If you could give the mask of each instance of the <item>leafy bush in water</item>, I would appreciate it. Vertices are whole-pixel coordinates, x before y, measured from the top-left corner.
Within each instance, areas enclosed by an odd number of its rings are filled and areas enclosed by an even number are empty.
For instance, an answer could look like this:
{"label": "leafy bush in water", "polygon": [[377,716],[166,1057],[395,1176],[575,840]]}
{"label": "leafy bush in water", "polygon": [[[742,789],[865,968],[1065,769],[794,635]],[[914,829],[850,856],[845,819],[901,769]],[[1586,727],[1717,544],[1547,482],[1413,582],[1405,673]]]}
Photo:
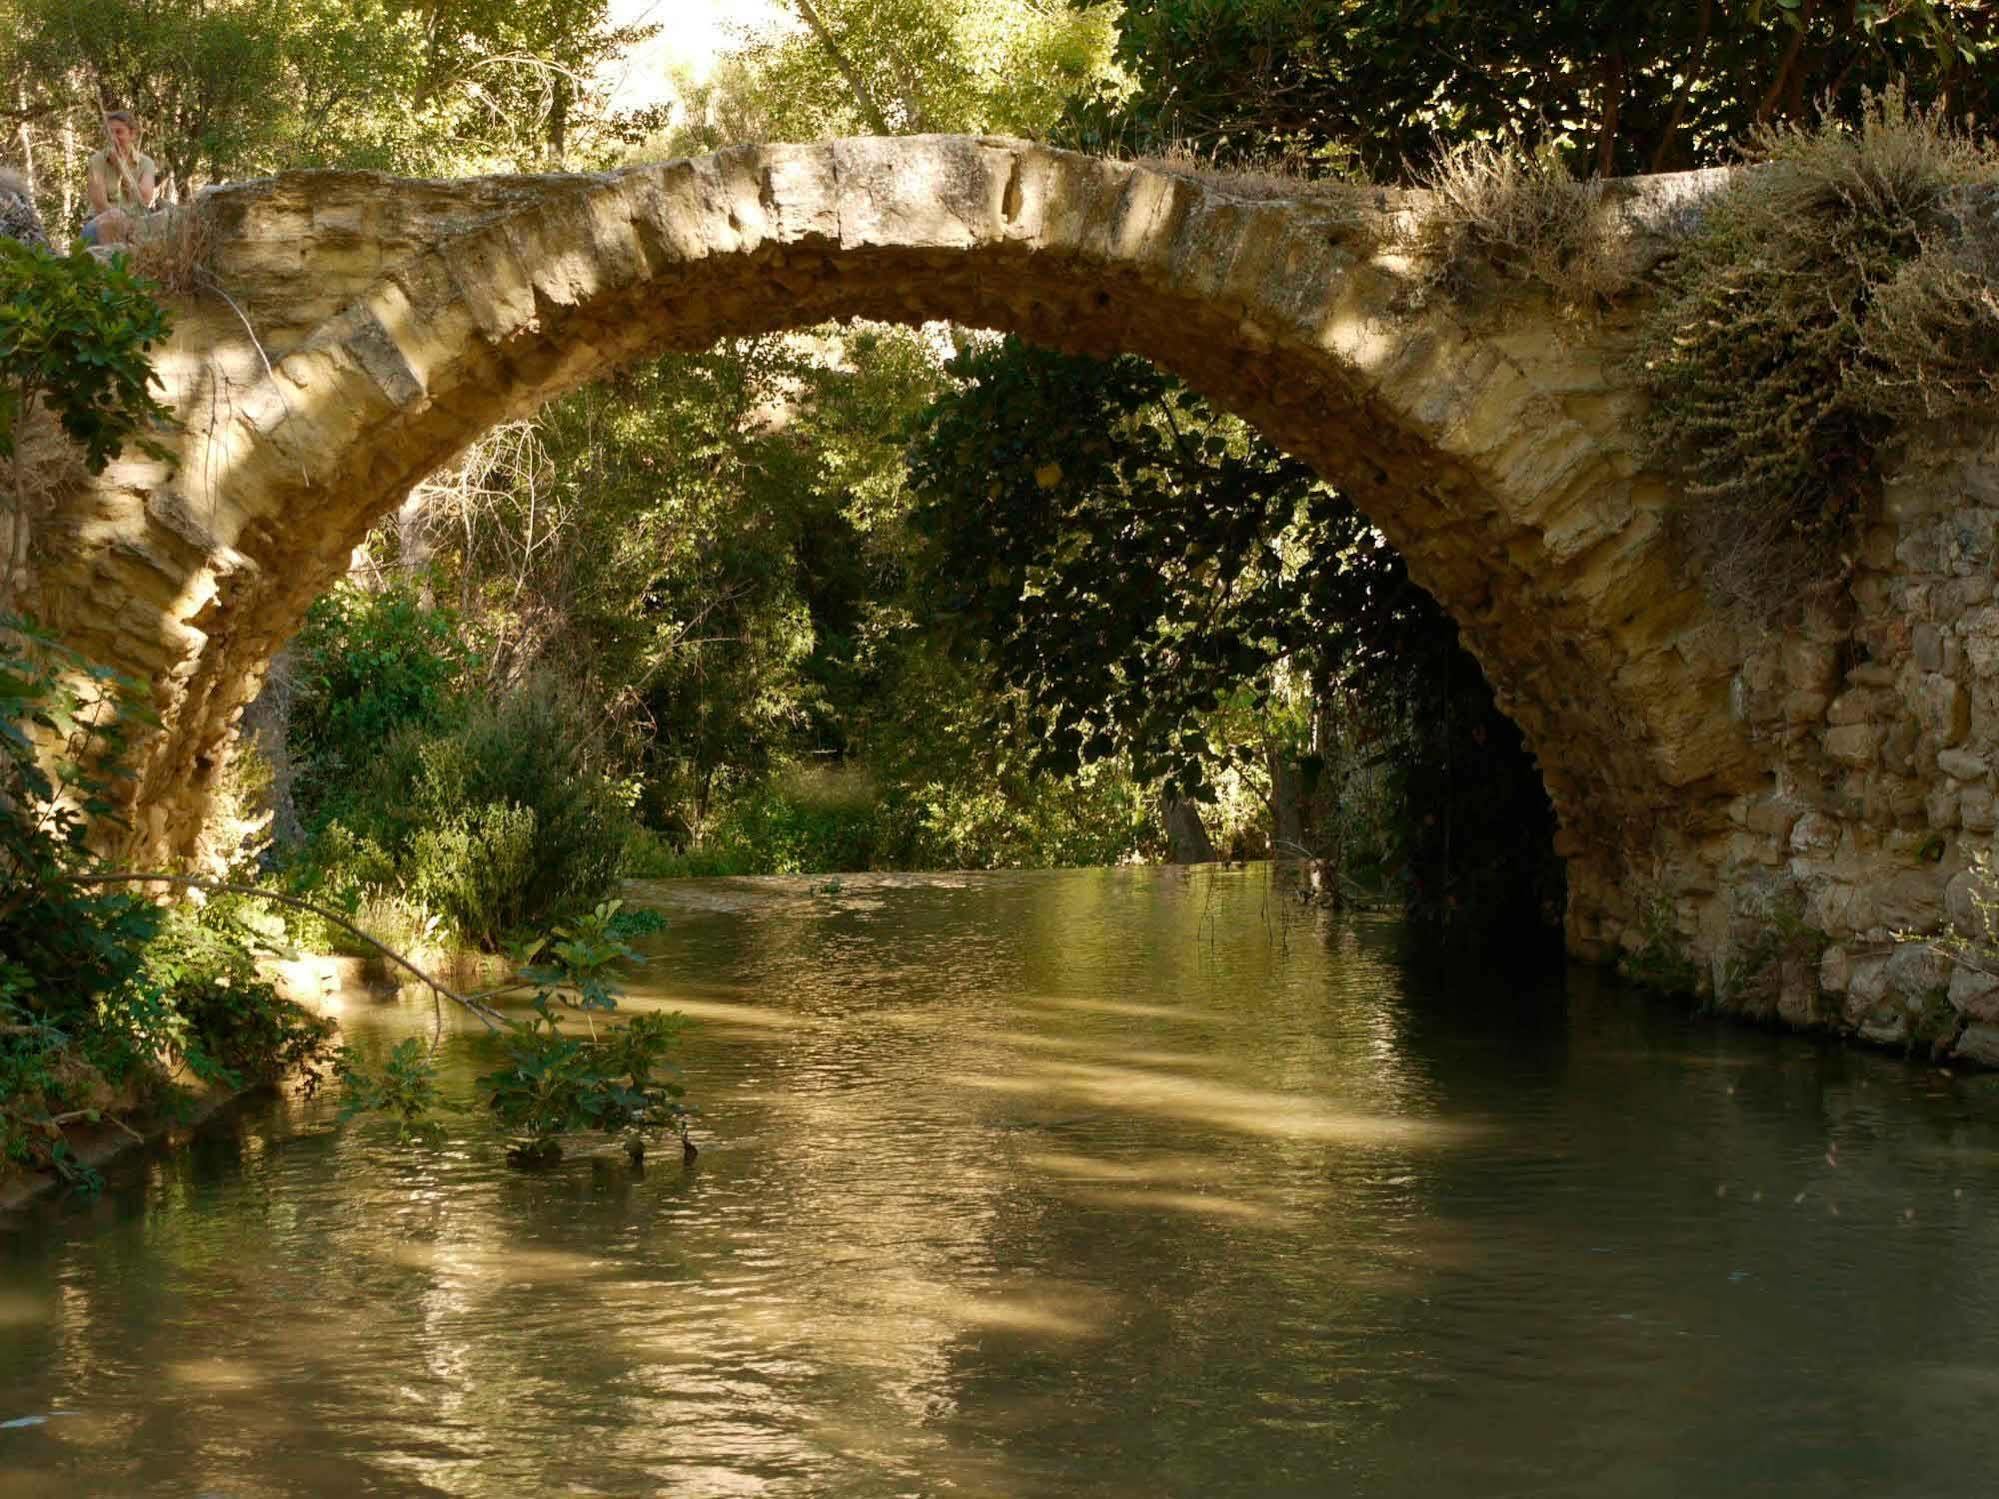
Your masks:
{"label": "leafy bush in water", "polygon": [[376,1070],[351,1048],[344,1048],[334,1062],[334,1070],[343,1090],[339,1119],[344,1123],[363,1114],[383,1114],[394,1124],[399,1144],[434,1143],[443,1137],[443,1129],[433,1116],[443,1103],[430,1050],[420,1037],[412,1036],[399,1041]]}
{"label": "leafy bush in water", "polygon": [[[562,1135],[581,1132],[620,1133],[634,1158],[643,1156],[649,1136],[666,1131],[685,1137],[690,1117],[679,1072],[667,1059],[687,1022],[678,1014],[642,1013],[616,1024],[609,1017],[618,1008],[614,969],[638,956],[623,940],[625,930],[662,926],[655,913],[623,913],[621,903],[612,900],[520,949],[517,985],[534,989],[529,1019],[508,1021],[487,1039],[495,1068],[476,1079],[477,1094],[496,1122],[514,1136],[508,1157],[519,1165],[541,1165],[560,1159]],[[388,1116],[403,1144],[440,1137],[431,1113],[444,1104],[436,1080],[433,1048],[412,1037],[400,1043],[377,1065],[349,1051],[336,1063],[344,1094],[341,1118],[372,1112]],[[583,1016],[585,1033],[563,1029],[569,1015]]]}
{"label": "leafy bush in water", "polygon": [[429,908],[460,938],[494,948],[510,933],[544,926],[601,898],[615,883],[631,828],[628,793],[610,776],[603,753],[590,732],[590,716],[572,694],[549,680],[533,680],[497,699],[476,703],[442,727],[405,726],[380,747],[373,768],[346,794],[344,811],[313,840],[300,869],[300,883],[356,901],[369,891],[394,890]]}
{"label": "leafy bush in water", "polygon": [[[684,1133],[689,1115],[678,1071],[665,1060],[686,1024],[679,1014],[642,1013],[599,1032],[593,1017],[614,1011],[618,1002],[610,970],[639,956],[615,934],[620,902],[610,902],[556,932],[554,942],[534,947],[521,975],[536,986],[531,1019],[511,1022],[496,1043],[502,1063],[476,1083],[497,1120],[517,1135],[513,1158],[530,1165],[559,1157],[558,1135],[573,1131],[625,1132],[636,1153],[642,1153],[645,1134],[662,1129]],[[589,1027],[587,1037],[562,1030],[563,1010],[584,1014]]]}

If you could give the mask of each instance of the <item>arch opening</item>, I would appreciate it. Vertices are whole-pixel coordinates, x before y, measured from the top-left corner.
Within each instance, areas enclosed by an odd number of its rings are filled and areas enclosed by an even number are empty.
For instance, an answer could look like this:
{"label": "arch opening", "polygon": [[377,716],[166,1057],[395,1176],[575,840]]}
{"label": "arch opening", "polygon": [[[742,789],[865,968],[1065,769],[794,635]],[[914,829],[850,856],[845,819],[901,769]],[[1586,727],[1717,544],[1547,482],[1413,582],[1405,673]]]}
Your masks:
{"label": "arch opening", "polygon": [[[1151,359],[1316,469],[1377,525],[1452,617],[1540,764],[1571,871],[1570,945],[1587,952],[1630,915],[1632,875],[1711,831],[1729,797],[1757,781],[1757,761],[1725,710],[1734,655],[1670,560],[1659,523],[1669,493],[1632,457],[1628,397],[1605,374],[1615,329],[1579,332],[1532,306],[1479,330],[1440,307],[1411,309],[1392,247],[1394,202],[1239,200],[1217,184],[1008,141],[937,137],[748,148],[604,177],[404,183],[363,173],[303,173],[215,193],[219,273],[263,338],[259,349],[223,309],[191,309],[162,365],[187,424],[179,470],[131,462],[110,470],[39,589],[43,612],[73,639],[156,681],[163,725],[142,763],[137,840],[153,851],[183,848],[264,666],[375,521],[486,429],[647,354],[848,318],[989,326],[1065,352]],[[120,622],[94,618],[79,602],[112,585],[133,599]]]}

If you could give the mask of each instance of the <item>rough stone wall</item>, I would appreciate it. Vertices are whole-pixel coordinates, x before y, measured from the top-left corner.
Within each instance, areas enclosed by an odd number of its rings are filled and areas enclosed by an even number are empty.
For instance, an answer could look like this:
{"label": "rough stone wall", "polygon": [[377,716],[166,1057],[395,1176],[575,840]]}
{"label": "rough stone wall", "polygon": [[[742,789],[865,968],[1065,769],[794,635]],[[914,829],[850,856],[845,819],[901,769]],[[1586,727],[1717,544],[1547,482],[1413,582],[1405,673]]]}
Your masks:
{"label": "rough stone wall", "polygon": [[[1709,608],[1666,535],[1673,490],[1636,457],[1638,399],[1619,374],[1634,314],[1585,325],[1526,295],[1475,319],[1417,295],[1392,233],[1408,195],[1356,194],[1279,201],[1234,196],[1225,181],[1110,163],[1006,140],[936,137],[745,149],[611,175],[415,183],[356,173],[299,173],[215,192],[216,270],[231,299],[186,305],[160,366],[184,426],[178,465],[124,461],[39,531],[27,602],[81,648],[152,681],[162,728],[143,748],[131,856],[195,858],[210,790],[268,662],[374,521],[485,429],[643,354],[846,316],[994,326],[1079,353],[1137,352],[1173,369],[1338,483],[1382,528],[1459,626],[1541,763],[1570,867],[1570,946],[1595,959],[1666,934],[1727,976],[1776,881],[1874,891],[1947,764],[1954,683],[1979,721],[1966,640],[1948,666],[1886,666],[1893,602],[1942,543],[1871,538],[1852,619],[1828,615],[1780,641],[1758,642]],[[1647,256],[1698,178],[1624,184],[1606,196],[1634,257]],[[1991,797],[1968,779],[1950,800],[1957,822],[1946,863],[1894,873],[1939,891]],[[1831,873],[1793,876],[1790,841],[1823,837],[1807,810],[1837,823]],[[1906,688],[1921,699],[1914,742],[1883,705]],[[1861,664],[1844,653],[1870,629],[1883,638]],[[1940,490],[1912,474],[1893,502]],[[1843,945],[1858,974],[1872,955]],[[1989,481],[1990,457],[1962,466]],[[1926,609],[1950,590],[1923,584]]]}
{"label": "rough stone wall", "polygon": [[[1711,982],[1725,1004],[1798,1024],[1852,1031],[1870,1040],[1999,1067],[1999,980],[1950,963],[1921,936],[1953,924],[1975,935],[1973,855],[1991,848],[1995,824],[1995,750],[1999,750],[1999,607],[1994,600],[1999,528],[1999,441],[1953,446],[1948,434],[1919,434],[1887,483],[1881,513],[1864,536],[1849,584],[1828,604],[1808,606],[1789,628],[1753,644],[1736,678],[1732,710],[1772,759],[1769,786],[1730,805],[1731,832],[1698,850],[1710,874],[1681,882],[1677,926],[1709,963]],[[1744,973],[1744,956],[1768,940],[1774,910],[1804,937],[1766,974]]]}

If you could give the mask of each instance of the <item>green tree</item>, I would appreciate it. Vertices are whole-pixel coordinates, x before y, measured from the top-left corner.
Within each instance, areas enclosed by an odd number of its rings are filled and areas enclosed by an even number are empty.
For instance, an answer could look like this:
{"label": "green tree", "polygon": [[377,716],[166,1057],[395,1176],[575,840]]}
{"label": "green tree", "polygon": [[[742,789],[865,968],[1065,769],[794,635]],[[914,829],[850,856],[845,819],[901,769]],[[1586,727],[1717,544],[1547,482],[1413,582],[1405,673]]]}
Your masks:
{"label": "green tree", "polygon": [[540,168],[574,158],[598,160],[623,136],[594,80],[601,65],[646,33],[610,24],[608,0],[531,0],[527,5],[461,0],[0,0],[0,57],[14,86],[0,107],[22,149],[47,220],[59,229],[73,228],[81,213],[81,155],[102,142],[101,110],[120,106],[136,112],[169,191],[183,196],[206,183],[297,167],[368,167],[408,173]]}
{"label": "green tree", "polygon": [[414,587],[404,584],[373,592],[343,583],[313,604],[289,650],[288,671],[292,692],[289,719],[289,744],[305,770],[297,785],[301,815],[310,822],[328,802],[336,803],[377,760],[387,740],[406,726],[432,726],[461,716],[463,690],[474,660],[452,613],[424,606]]}
{"label": "green tree", "polygon": [[87,255],[65,257],[0,236],[0,457],[16,457],[15,433],[38,404],[45,406],[79,447],[88,470],[99,473],[129,440],[153,446],[143,434],[172,416],[151,394],[157,378],[147,351],[170,332],[169,317],[120,258],[103,260]]}
{"label": "green tree", "polygon": [[1206,798],[1222,765],[1296,777],[1329,816],[1344,793],[1333,743],[1342,714],[1354,757],[1382,763],[1393,782],[1392,828],[1375,829],[1378,861],[1394,864],[1415,911],[1453,919],[1538,923],[1558,901],[1551,810],[1516,730],[1496,709],[1482,674],[1458,643],[1455,625],[1417,585],[1377,531],[1308,470],[1138,359],[1099,362],[1037,351],[1012,339],[976,346],[951,366],[960,383],[927,414],[911,451],[912,480],[924,505],[916,520],[933,540],[932,576],[952,580],[920,627],[990,674],[1001,733],[1024,745],[1036,771],[1067,777],[1089,763],[1122,758],[1141,779]]}
{"label": "green tree", "polygon": [[147,350],[168,332],[170,321],[143,284],[130,275],[122,258],[105,261],[86,255],[65,257],[0,236],[0,458],[9,464],[9,544],[0,551],[0,604],[10,599],[27,562],[33,491],[48,483],[46,475],[31,473],[25,451],[25,427],[39,409],[48,411],[89,472],[99,473],[131,441],[158,455],[166,450],[145,434],[172,418],[151,392],[157,379]]}
{"label": "green tree", "polygon": [[1999,30],[1986,0],[1762,0],[1737,5],[1710,0],[1548,0],[1500,6],[1469,0],[1130,0],[1120,16],[1116,56],[1131,86],[1102,88],[1072,108],[1063,137],[1092,146],[1144,151],[1182,143],[1222,161],[1278,159],[1317,170],[1356,170],[1379,179],[1399,179],[1452,143],[1499,139],[1558,146],[1581,175],[1667,170],[1720,162],[1756,125],[1802,120],[1827,100],[1842,117],[1857,116],[1864,92],[1906,77],[1913,98],[1990,119],[1999,99]]}
{"label": "green tree", "polygon": [[1092,87],[1108,68],[1115,5],[1096,3],[1067,8],[1031,0],[787,0],[797,24],[757,32],[693,101],[703,124],[684,144],[708,149],[737,140],[809,140],[838,135],[943,132],[1041,134],[1060,116],[1070,95]]}

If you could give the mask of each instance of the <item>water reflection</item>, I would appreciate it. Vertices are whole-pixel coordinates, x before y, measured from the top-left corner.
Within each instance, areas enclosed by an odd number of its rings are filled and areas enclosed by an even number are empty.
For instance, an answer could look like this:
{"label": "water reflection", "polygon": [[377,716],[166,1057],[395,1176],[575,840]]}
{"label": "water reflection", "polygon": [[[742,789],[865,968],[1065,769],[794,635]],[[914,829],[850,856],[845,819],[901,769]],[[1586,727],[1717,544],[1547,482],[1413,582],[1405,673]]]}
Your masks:
{"label": "water reflection", "polygon": [[[539,1175],[508,1171],[478,1120],[459,1120],[445,1149],[409,1154],[370,1132],[333,1128],[331,1099],[244,1109],[185,1155],[146,1162],[98,1205],[0,1224],[0,1424],[0,1461],[0,1494],[888,1494],[1051,1495],[1982,1493],[1998,1441],[1998,1085],[1784,1038],[1696,1027],[1579,974],[1565,988],[1412,976],[1394,924],[1304,913],[1261,869],[851,879],[831,896],[802,881],[714,881],[652,889],[677,907],[636,1000],[700,1017],[687,1065],[705,1114],[701,1161],[631,1168],[613,1148]],[[426,1014],[356,1005],[349,1025],[389,1032]]]}

